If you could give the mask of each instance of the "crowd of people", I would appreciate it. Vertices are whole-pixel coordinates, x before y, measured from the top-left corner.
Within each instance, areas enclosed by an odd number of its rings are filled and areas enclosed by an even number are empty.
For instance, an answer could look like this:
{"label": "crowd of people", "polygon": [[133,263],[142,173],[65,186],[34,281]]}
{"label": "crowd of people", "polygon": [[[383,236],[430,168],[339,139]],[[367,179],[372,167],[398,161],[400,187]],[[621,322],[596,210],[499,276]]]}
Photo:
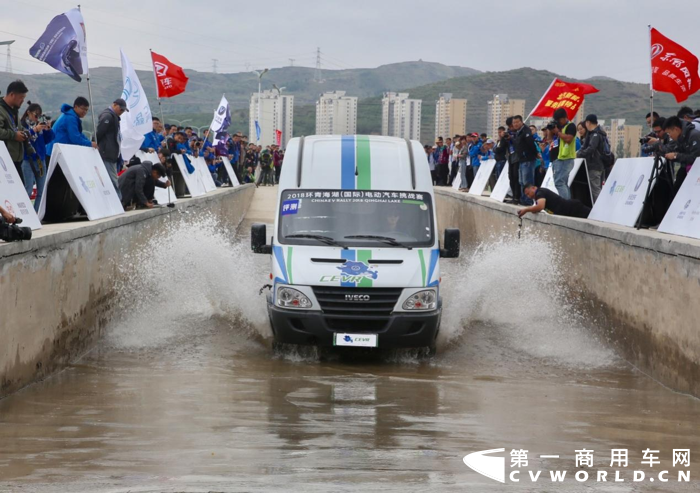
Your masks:
{"label": "crowd of people", "polygon": [[[176,197],[187,194],[186,184],[174,156],[180,153],[191,170],[190,157],[203,157],[217,187],[232,183],[221,158],[227,157],[239,183],[254,183],[258,185],[273,185],[279,182],[284,152],[279,146],[271,145],[264,148],[248,141],[248,137],[239,133],[231,135],[225,133],[216,135],[216,139],[206,131],[200,136],[191,128],[161,122],[159,118],[153,116],[153,130],[144,136],[140,151],[158,154],[158,162],[143,161],[135,156],[126,163],[121,156],[120,117],[129,110],[125,101],[120,97],[99,113],[95,134],[91,140],[83,132],[82,121],[89,112],[90,104],[86,98],[78,97],[70,104],[62,104],[59,117],[54,121],[44,113],[41,106],[28,100],[29,89],[20,79],[9,84],[4,97],[0,98],[0,141],[4,142],[28,195],[34,198],[34,206],[37,212],[47,185],[45,182],[53,148],[57,143],[97,148],[115,190],[125,209],[155,207],[154,188],[174,186]],[[4,209],[0,212],[5,222],[11,222],[11,213]],[[20,116],[20,110],[26,101],[26,107]]]}

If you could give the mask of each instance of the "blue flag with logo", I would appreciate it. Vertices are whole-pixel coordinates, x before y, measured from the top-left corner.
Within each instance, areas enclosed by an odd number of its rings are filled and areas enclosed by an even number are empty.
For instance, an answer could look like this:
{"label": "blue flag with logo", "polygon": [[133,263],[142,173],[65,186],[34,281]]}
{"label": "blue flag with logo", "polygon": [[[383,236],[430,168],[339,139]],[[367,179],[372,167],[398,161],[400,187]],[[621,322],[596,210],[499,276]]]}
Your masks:
{"label": "blue flag with logo", "polygon": [[261,129],[258,121],[256,119],[255,124],[256,136],[256,140],[259,141],[261,137]]}
{"label": "blue flag with logo", "polygon": [[30,48],[29,52],[32,57],[46,63],[55,69],[68,75],[76,81],[81,82],[81,75],[87,73],[88,66],[85,27],[83,18],[80,10],[76,8],[54,17],[36,43]]}

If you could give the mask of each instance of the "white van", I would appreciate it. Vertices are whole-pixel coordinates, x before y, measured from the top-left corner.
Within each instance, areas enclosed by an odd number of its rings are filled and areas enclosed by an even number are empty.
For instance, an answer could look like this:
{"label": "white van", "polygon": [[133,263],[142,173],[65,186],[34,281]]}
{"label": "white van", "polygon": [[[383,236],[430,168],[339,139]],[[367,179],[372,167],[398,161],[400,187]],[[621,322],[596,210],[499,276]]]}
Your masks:
{"label": "white van", "polygon": [[438,240],[433,185],[424,149],[419,142],[390,137],[359,136],[312,136],[292,139],[288,144],[281,172],[274,232],[271,245],[267,245],[266,226],[260,223],[252,225],[251,244],[254,253],[272,254],[271,278],[273,282],[268,301],[269,316],[276,343],[330,346],[434,349],[441,319],[440,277],[439,257],[454,258],[459,255],[459,229],[446,229],[443,250]]}

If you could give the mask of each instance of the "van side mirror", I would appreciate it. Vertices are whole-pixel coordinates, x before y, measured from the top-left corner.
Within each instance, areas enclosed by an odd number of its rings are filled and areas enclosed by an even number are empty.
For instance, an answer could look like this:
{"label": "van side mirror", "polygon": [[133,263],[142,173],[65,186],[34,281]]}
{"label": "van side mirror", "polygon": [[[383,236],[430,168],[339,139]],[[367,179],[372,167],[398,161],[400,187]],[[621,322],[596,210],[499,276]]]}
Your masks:
{"label": "van side mirror", "polygon": [[256,223],[251,226],[251,248],[253,253],[260,254],[272,254],[272,246],[266,244],[267,241],[266,224]]}
{"label": "van side mirror", "polygon": [[458,258],[460,250],[460,229],[445,229],[444,236],[444,246],[446,247],[440,250],[440,258]]}

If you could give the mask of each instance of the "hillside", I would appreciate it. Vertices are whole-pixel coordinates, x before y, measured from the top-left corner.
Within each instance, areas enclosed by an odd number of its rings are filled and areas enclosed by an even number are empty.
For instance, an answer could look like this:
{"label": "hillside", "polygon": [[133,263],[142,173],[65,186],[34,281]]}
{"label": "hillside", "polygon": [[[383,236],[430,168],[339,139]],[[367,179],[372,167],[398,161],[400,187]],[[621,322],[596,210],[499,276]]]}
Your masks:
{"label": "hillside", "polygon": [[[285,93],[295,95],[295,104],[302,105],[313,104],[322,92],[332,90],[345,90],[349,95],[361,98],[380,95],[383,91],[397,91],[412,86],[428,84],[451,78],[469,76],[480,72],[470,68],[451,67],[437,63],[419,61],[390,64],[371,69],[321,70],[322,83],[314,82],[314,69],[303,67],[287,67],[272,69],[263,78],[263,89],[271,89],[273,83],[280,87],[285,87]],[[188,70],[187,74],[190,79],[186,93],[162,102],[165,114],[208,113],[213,111],[223,92],[234,108],[248,108],[251,94],[258,90],[258,80],[255,74],[248,72],[229,74],[219,74],[199,72]],[[47,113],[57,114],[62,103],[71,102],[79,95],[88,96],[86,81],[79,83],[60,73],[19,76],[0,72],[0,90],[4,90],[9,82],[19,77],[25,81],[30,89],[29,99],[42,105]],[[120,95],[123,87],[120,68],[104,67],[91,70],[91,80],[95,107],[102,109]],[[153,72],[137,71],[156,115],[157,109]]]}

